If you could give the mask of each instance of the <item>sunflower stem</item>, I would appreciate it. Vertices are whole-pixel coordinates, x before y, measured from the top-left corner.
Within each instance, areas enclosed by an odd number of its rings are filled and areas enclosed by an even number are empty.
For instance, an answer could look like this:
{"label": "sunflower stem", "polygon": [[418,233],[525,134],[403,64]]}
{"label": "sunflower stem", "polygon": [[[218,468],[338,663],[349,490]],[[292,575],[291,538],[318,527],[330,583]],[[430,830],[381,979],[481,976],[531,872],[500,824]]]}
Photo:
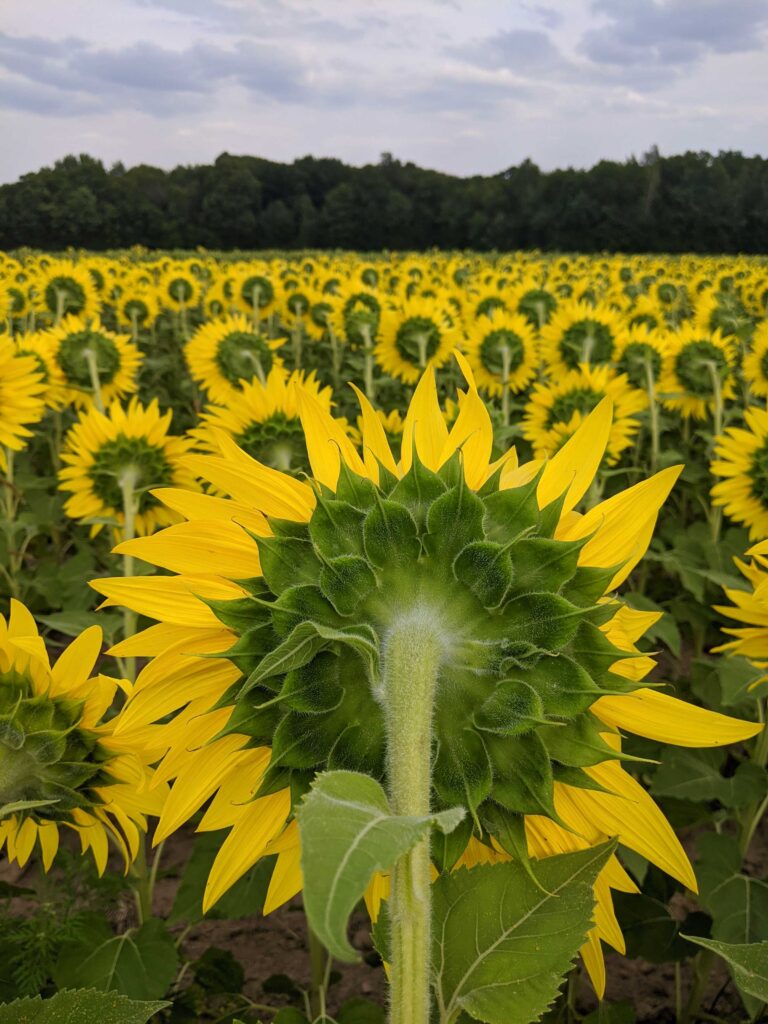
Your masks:
{"label": "sunflower stem", "polygon": [[301,320],[297,315],[292,332],[292,347],[294,367],[297,371],[301,369],[302,361],[302,324]]}
{"label": "sunflower stem", "polygon": [[374,380],[373,373],[374,368],[373,349],[370,326],[366,324],[362,324],[360,329],[364,340],[364,388],[366,396],[372,404],[375,400]]}
{"label": "sunflower stem", "polygon": [[505,344],[501,346],[502,365],[502,413],[503,423],[505,427],[509,427],[510,417],[510,392],[509,383],[511,360],[511,356],[508,345]]}
{"label": "sunflower stem", "polygon": [[101,389],[97,358],[96,354],[90,347],[86,347],[83,351],[88,367],[91,383],[94,404],[99,412],[104,414],[105,410]]}
{"label": "sunflower stem", "polygon": [[[393,814],[423,816],[431,810],[432,734],[433,705],[440,659],[439,636],[428,616],[416,613],[406,617],[392,628],[384,647],[383,696],[385,712],[389,793]],[[428,1024],[430,1013],[431,889],[430,864],[430,841],[428,836],[397,861],[392,869],[390,907],[391,935],[391,957],[390,1024]]]}
{"label": "sunflower stem", "polygon": [[327,980],[330,957],[324,946],[307,923],[308,944],[310,957],[311,973],[309,1000],[312,1020],[326,1017],[326,996]]}
{"label": "sunflower stem", "polygon": [[[709,371],[712,383],[714,403],[713,433],[715,438],[719,438],[723,429],[723,403],[721,382],[717,365],[711,360],[707,360],[706,365]],[[718,543],[722,521],[722,507],[717,507],[712,509],[710,524],[711,528],[711,538],[713,543]]]}
{"label": "sunflower stem", "polygon": [[252,289],[252,311],[253,325],[255,333],[260,333],[260,288],[258,285],[254,285]]}

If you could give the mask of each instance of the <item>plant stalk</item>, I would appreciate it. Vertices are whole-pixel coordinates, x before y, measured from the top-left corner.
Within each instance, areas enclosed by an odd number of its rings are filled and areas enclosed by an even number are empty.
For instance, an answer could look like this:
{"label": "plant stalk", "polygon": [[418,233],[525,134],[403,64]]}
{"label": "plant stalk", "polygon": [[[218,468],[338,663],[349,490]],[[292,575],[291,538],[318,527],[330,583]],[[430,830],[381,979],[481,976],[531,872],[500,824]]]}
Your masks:
{"label": "plant stalk", "polygon": [[[120,476],[119,481],[122,494],[122,500],[124,519],[123,540],[132,540],[135,536],[135,520],[138,509],[137,504],[136,487],[140,474],[137,467],[127,467]],[[124,607],[123,616],[123,640],[135,634],[138,618],[137,613],[131,609]],[[125,658],[124,667],[126,676],[133,682],[136,677],[136,657]],[[123,555],[123,577],[131,577],[134,573],[134,558],[130,555]]]}
{"label": "plant stalk", "polygon": [[[427,816],[431,809],[431,761],[433,708],[441,648],[436,630],[428,615],[416,611],[394,626],[387,639],[384,652],[383,696],[385,707],[389,793],[393,814]],[[390,1024],[428,1024],[430,1017],[431,888],[429,837],[425,838],[395,863],[391,878],[390,916],[391,926]]]}

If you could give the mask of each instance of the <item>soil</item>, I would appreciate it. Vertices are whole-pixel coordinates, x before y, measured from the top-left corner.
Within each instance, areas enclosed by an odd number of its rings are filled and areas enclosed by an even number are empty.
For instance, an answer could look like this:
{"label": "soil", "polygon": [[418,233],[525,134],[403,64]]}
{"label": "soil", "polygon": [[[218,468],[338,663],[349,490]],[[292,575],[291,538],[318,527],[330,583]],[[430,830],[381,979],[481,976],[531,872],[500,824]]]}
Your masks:
{"label": "soil", "polygon": [[[196,959],[211,945],[230,951],[245,969],[245,994],[256,1003],[276,1008],[296,1003],[295,997],[268,990],[275,987],[275,975],[287,976],[299,987],[309,986],[309,961],[305,920],[299,896],[269,916],[237,921],[203,921],[184,939],[184,950],[189,959]],[[673,964],[655,965],[641,959],[629,960],[606,949],[607,985],[606,1002],[628,1002],[634,1007],[638,1024],[664,1024],[675,1021],[675,968]],[[384,1006],[386,997],[386,977],[371,942],[367,917],[359,912],[351,922],[351,941],[362,957],[356,964],[334,964],[338,977],[329,990],[328,1012],[332,1014],[348,999],[362,995]],[[161,917],[169,914],[183,868],[190,853],[194,835],[190,827],[179,831],[165,846],[162,871],[156,886],[155,912]],[[712,1019],[728,1024],[747,1020],[724,965],[716,964],[702,1004]],[[768,857],[768,818],[756,835],[744,868],[749,874],[764,875]],[[575,985],[575,1007],[580,1014],[592,1013],[599,1005],[582,971]],[[118,931],[134,923],[132,905],[128,896],[109,914]],[[22,884],[30,868],[25,870],[0,862],[0,880]],[[680,990],[684,1006],[693,981],[690,962],[681,964]],[[696,842],[693,834],[684,842],[689,848]]]}

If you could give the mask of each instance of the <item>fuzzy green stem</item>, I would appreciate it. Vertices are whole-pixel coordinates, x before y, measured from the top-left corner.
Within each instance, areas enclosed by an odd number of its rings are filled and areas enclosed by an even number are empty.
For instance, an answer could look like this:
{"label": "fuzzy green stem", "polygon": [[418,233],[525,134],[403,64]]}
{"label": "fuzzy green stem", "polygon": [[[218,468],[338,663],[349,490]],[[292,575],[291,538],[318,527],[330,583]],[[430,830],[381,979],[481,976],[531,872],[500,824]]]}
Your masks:
{"label": "fuzzy green stem", "polygon": [[89,347],[82,350],[87,363],[90,377],[94,403],[98,411],[103,414],[105,410],[101,389],[97,358],[96,353]]}
{"label": "fuzzy green stem", "polygon": [[[393,627],[386,641],[384,652],[383,700],[385,707],[389,793],[393,814],[422,816],[430,814],[432,726],[434,695],[438,675],[441,647],[438,633],[428,615],[416,612],[407,616]],[[431,902],[430,843],[427,837],[396,862],[392,872],[390,906],[391,936],[391,969],[390,1024],[428,1024],[430,1017]]]}
{"label": "fuzzy green stem", "polygon": [[252,315],[254,332],[258,334],[260,331],[260,288],[258,285],[254,285],[252,289]]}
{"label": "fuzzy green stem", "polygon": [[324,1019],[326,1015],[326,993],[330,956],[307,922],[308,945],[310,957],[311,973],[309,1000],[312,1019]]}
{"label": "fuzzy green stem", "polygon": [[296,317],[292,332],[292,349],[294,365],[294,370],[300,370],[302,365],[302,356],[303,352],[302,337],[302,323],[300,318]]}
{"label": "fuzzy green stem", "polygon": [[366,396],[372,404],[375,400],[374,378],[373,375],[374,368],[373,347],[370,326],[364,323],[360,328],[364,343],[364,388]]}
{"label": "fuzzy green stem", "polygon": [[328,327],[328,332],[330,340],[332,358],[332,377],[334,393],[337,394],[340,387],[340,364],[341,366],[339,341],[332,327]]}
{"label": "fuzzy green stem", "polygon": [[66,299],[66,291],[62,289],[56,289],[56,303],[55,326],[58,326],[63,318]]}

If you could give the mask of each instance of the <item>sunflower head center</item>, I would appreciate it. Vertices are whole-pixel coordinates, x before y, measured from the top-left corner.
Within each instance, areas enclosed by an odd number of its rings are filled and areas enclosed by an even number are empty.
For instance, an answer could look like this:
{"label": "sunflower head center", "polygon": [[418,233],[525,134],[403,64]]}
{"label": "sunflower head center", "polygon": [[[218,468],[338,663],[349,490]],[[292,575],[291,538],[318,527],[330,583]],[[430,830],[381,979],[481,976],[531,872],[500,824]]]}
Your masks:
{"label": "sunflower head center", "polygon": [[86,296],[83,286],[74,278],[64,275],[60,275],[52,278],[45,287],[44,298],[46,308],[52,312],[60,312],[64,315],[69,314],[80,314],[86,306]]}
{"label": "sunflower head center", "polygon": [[576,368],[579,363],[604,363],[610,361],[612,355],[614,342],[613,334],[608,326],[596,320],[587,317],[571,324],[564,332],[559,345],[560,353],[564,363],[570,368]]}
{"label": "sunflower head center", "polygon": [[57,353],[57,361],[69,384],[80,389],[90,390],[92,385],[91,373],[88,359],[89,353],[94,356],[101,385],[109,384],[119,371],[121,363],[120,352],[111,338],[97,331],[85,330],[69,334],[61,341]]}
{"label": "sunflower head center", "polygon": [[621,372],[625,373],[633,385],[644,390],[648,387],[648,374],[649,370],[653,380],[658,380],[661,369],[661,357],[658,351],[650,344],[643,342],[631,342],[624,349],[617,363],[618,368]]}
{"label": "sunflower head center", "polygon": [[245,279],[242,284],[240,290],[241,298],[245,305],[253,308],[255,303],[260,309],[269,305],[274,300],[274,288],[269,279],[261,275],[252,275]]}
{"label": "sunflower head center", "polygon": [[[103,752],[97,749],[95,734],[78,728],[83,706],[81,701],[36,695],[29,679],[13,671],[0,674],[0,806],[22,802],[39,802],[41,815],[46,819],[63,820],[74,807],[88,806],[92,801],[79,790],[87,783],[96,784],[102,772]],[[35,815],[35,807],[20,808],[21,815]]]}
{"label": "sunflower head center", "polygon": [[261,421],[255,421],[248,424],[236,438],[238,445],[263,464],[290,474],[309,471],[309,463],[304,433],[299,418],[289,418],[284,412],[278,411]]}
{"label": "sunflower head center", "polygon": [[242,387],[242,381],[249,381],[255,378],[264,380],[272,367],[273,361],[272,351],[264,338],[255,332],[234,331],[227,334],[218,344],[215,357],[216,364],[222,375],[236,388]]}
{"label": "sunflower head center", "polygon": [[550,408],[547,419],[547,427],[549,428],[558,423],[569,424],[575,412],[585,415],[593,410],[598,403],[605,395],[601,392],[587,386],[572,388],[560,395],[556,396]]}
{"label": "sunflower head center", "polygon": [[690,342],[677,354],[675,362],[676,375],[686,392],[697,397],[709,398],[713,392],[712,366],[721,382],[727,377],[729,368],[725,355],[721,349],[710,341],[702,339]]}
{"label": "sunflower head center", "polygon": [[480,345],[480,359],[489,373],[502,378],[518,369],[525,359],[525,348],[523,340],[514,331],[507,329],[498,329],[487,332]]}
{"label": "sunflower head center", "polygon": [[523,295],[518,304],[518,311],[525,316],[533,327],[538,328],[548,322],[557,305],[557,300],[553,295],[542,289],[533,289],[528,291]]}
{"label": "sunflower head center", "polygon": [[88,473],[94,493],[108,508],[121,509],[123,504],[123,490],[121,481],[125,479],[126,474],[130,474],[138,513],[142,513],[158,502],[148,489],[170,484],[174,475],[163,449],[150,443],[144,438],[120,435],[103,444],[93,453],[93,461],[88,468]]}
{"label": "sunflower head center", "polygon": [[397,329],[395,336],[395,345],[401,357],[405,360],[417,366],[426,366],[427,361],[435,355],[440,345],[442,333],[437,323],[432,318],[421,316],[411,316],[404,320]]}

